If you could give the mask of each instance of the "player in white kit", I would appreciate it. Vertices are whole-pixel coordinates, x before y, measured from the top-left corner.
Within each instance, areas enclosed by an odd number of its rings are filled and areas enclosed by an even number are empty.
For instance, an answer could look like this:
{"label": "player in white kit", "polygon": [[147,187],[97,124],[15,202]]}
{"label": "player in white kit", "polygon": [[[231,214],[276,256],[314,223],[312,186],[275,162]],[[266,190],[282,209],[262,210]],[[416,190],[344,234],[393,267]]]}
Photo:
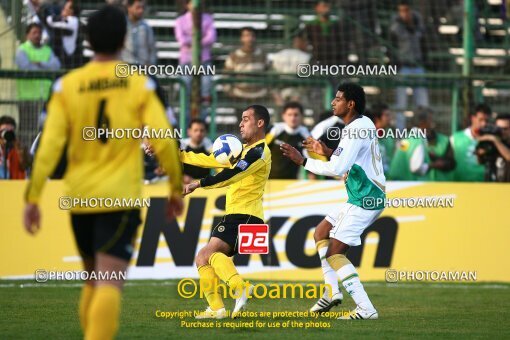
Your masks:
{"label": "player in white kit", "polygon": [[363,115],[365,107],[365,94],[362,87],[353,83],[344,83],[339,86],[335,97],[332,102],[333,114],[343,120],[346,125],[342,132],[339,146],[334,150],[328,149],[321,143],[309,140],[305,143],[310,150],[330,157],[329,162],[303,157],[298,151],[288,144],[284,144],[280,147],[284,155],[307,170],[318,175],[339,176],[346,174],[345,184],[348,196],[347,202],[338,209],[329,213],[317,227],[314,235],[324,274],[325,282],[331,287],[332,291],[324,295],[311,310],[321,313],[342,302],[342,294],[338,286],[338,276],[346,290],[353,299],[357,306],[350,314],[339,319],[378,319],[378,314],[361,283],[355,268],[345,255],[349,247],[360,245],[362,232],[376,220],[384,208],[385,192],[385,177],[374,124],[369,118]]}

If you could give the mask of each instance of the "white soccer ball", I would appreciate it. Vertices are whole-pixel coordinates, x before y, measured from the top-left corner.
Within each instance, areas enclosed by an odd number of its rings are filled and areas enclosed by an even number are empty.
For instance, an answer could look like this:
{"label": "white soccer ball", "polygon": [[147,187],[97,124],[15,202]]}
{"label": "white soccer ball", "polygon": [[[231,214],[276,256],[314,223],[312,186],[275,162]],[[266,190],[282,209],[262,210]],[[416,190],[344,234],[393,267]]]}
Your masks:
{"label": "white soccer ball", "polygon": [[234,135],[230,134],[225,134],[220,136],[214,141],[213,146],[213,154],[216,160],[220,163],[226,165],[233,165],[241,154],[243,150],[243,145],[241,141]]}

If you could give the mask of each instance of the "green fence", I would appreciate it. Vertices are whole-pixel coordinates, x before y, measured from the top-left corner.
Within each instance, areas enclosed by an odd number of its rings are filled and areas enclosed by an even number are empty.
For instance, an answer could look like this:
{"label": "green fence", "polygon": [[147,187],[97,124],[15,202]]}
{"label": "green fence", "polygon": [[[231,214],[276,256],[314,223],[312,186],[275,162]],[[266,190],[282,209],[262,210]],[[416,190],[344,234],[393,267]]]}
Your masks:
{"label": "green fence", "polygon": [[[230,96],[227,88],[238,83],[247,83],[267,88],[267,95],[253,100],[269,107],[273,121],[279,121],[282,105],[281,92],[294,94],[305,107],[305,124],[310,127],[317,123],[322,112],[329,110],[335,87],[338,82],[351,79],[365,86],[368,107],[377,102],[388,103],[392,109],[412,118],[416,107],[413,103],[412,88],[419,84],[427,87],[431,107],[439,130],[448,134],[464,126],[473,103],[484,101],[491,105],[495,113],[508,112],[510,101],[510,33],[509,21],[495,3],[490,0],[455,2],[414,1],[411,7],[423,17],[427,37],[426,46],[428,59],[424,66],[426,74],[417,76],[379,76],[298,78],[295,74],[280,74],[269,65],[266,70],[258,73],[235,74],[224,71],[224,64],[228,54],[238,48],[240,27],[245,26],[255,27],[258,45],[268,56],[291,46],[293,34],[303,31],[314,15],[314,0],[253,0],[249,2],[229,0],[207,0],[208,11],[213,14],[217,33],[217,40],[213,47],[213,62],[216,67],[210,101],[204,101],[201,114],[211,123],[210,137],[227,132],[236,132],[239,114],[249,101]],[[388,35],[396,13],[396,2],[387,0],[375,1],[363,1],[364,7],[353,1],[332,1],[331,18],[345,23],[347,43],[334,47],[348,50],[349,62],[355,64],[364,57],[369,65],[392,65],[392,60],[388,58],[397,51]],[[158,48],[159,64],[176,65],[179,54],[179,46],[174,36],[175,20],[181,12],[183,1],[170,2],[163,0],[150,1],[145,17],[154,29]],[[58,73],[31,73],[0,69],[0,112],[16,116],[18,111],[16,79],[53,79]],[[167,98],[182,126],[186,126],[190,95],[179,78],[160,78],[161,84],[167,92]],[[18,40],[23,41],[24,11],[21,0],[1,0],[0,4],[8,16]],[[81,1],[82,20],[105,2],[102,0]],[[407,107],[396,107],[396,90],[403,86],[409,95]],[[37,103],[35,110],[42,105]]]}
{"label": "green fence", "polygon": [[[451,133],[461,128],[466,117],[464,110],[465,90],[470,90],[469,105],[482,101],[490,104],[495,112],[508,112],[510,101],[510,76],[502,75],[475,75],[468,77],[452,74],[429,74],[424,75],[361,77],[349,79],[359,82],[366,89],[369,106],[376,102],[392,102],[396,87],[406,87],[410,89],[417,86],[426,86],[432,101],[437,104],[431,106],[436,114],[436,122],[440,131],[447,133]],[[272,73],[259,76],[244,74],[219,73],[213,78],[212,102],[206,117],[210,124],[210,135],[213,139],[218,133],[237,132],[238,118],[244,107],[257,102],[269,107],[273,116],[273,121],[278,121],[281,107],[275,104],[270,95],[261,100],[245,101],[229,97],[223,86],[239,83],[248,83],[269,86],[273,92],[283,88],[299,89],[304,93],[311,94],[312,98],[302,98],[304,102],[311,100],[305,107],[309,110],[308,121],[312,125],[318,122],[320,113],[330,110],[330,103],[335,91],[335,85],[339,78],[314,77],[300,78],[296,76]],[[0,113],[17,116],[20,102],[18,99],[16,81],[26,79],[46,79],[52,81],[64,73],[60,72],[0,70]],[[159,78],[160,84],[166,92],[167,101],[172,108],[181,126],[185,128],[188,117],[183,113],[188,111],[187,90],[181,78]],[[222,117],[229,117],[233,124],[226,124],[217,126]],[[42,107],[43,101],[34,102],[34,109]],[[37,131],[37,121],[32,121],[30,126]],[[219,108],[231,108],[226,113],[218,112]],[[408,111],[413,107],[410,95]]]}
{"label": "green fence", "polygon": [[[43,99],[31,101],[23,100],[19,100],[17,82],[25,80],[47,80],[51,82],[64,74],[64,71],[53,72],[47,71],[0,70],[0,116],[5,114],[16,117],[22,130],[31,132],[28,136],[35,136],[40,128],[40,123],[39,119],[45,100]],[[186,126],[186,116],[180,113],[186,111],[186,104],[187,90],[182,79],[178,78],[161,78],[159,82],[167,97],[167,101],[177,117],[180,126]],[[22,141],[27,145],[31,145],[33,138],[26,138]],[[25,105],[23,115],[26,112],[27,117],[22,117],[23,105]],[[20,122],[29,126],[21,126]],[[185,135],[185,128],[182,133]]]}

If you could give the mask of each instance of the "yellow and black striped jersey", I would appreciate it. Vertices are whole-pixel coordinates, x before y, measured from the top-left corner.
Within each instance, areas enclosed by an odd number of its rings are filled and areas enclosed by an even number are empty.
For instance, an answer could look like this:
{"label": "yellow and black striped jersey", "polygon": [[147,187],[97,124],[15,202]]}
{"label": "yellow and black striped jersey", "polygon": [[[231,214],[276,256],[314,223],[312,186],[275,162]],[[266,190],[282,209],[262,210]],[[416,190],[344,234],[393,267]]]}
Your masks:
{"label": "yellow and black striped jersey", "polygon": [[181,151],[181,159],[183,163],[210,168],[224,168],[224,170],[213,176],[207,176],[200,180],[201,187],[206,189],[222,187],[228,187],[226,197],[226,214],[245,214],[255,216],[263,220],[264,218],[262,203],[262,198],[267,180],[271,169],[271,152],[263,139],[249,146],[244,145],[240,160],[232,167],[217,162],[213,155],[200,154],[191,152]]}
{"label": "yellow and black striped jersey", "polygon": [[[139,74],[119,79],[114,72],[118,61],[99,62],[93,61],[59,78],[54,84],[47,108],[48,112],[39,147],[35,156],[32,176],[26,192],[26,201],[36,204],[40,198],[45,181],[52,172],[66,147],[67,165],[65,179],[67,194],[71,197],[87,198],[140,199],[143,175],[143,155],[140,138],[115,138],[86,140],[84,128],[107,128],[112,131],[120,129],[141,129],[145,127],[153,129],[172,129],[166,117],[164,106],[157,94],[157,84],[153,79]],[[182,173],[176,139],[156,138],[150,141],[159,161],[168,173],[171,180],[170,187],[172,195],[182,194]],[[96,209],[75,207],[72,212],[98,212],[104,210],[119,210],[123,208],[96,207]]]}

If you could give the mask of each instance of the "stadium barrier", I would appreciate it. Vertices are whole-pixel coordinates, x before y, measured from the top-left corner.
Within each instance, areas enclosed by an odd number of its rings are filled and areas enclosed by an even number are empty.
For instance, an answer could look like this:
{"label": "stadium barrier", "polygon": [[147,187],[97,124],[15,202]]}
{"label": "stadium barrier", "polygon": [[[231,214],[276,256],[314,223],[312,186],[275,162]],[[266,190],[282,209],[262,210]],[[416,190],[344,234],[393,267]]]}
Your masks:
{"label": "stadium barrier", "polygon": [[[369,106],[378,102],[392,103],[395,97],[395,89],[400,86],[405,87],[409,90],[418,84],[426,84],[431,97],[432,107],[435,113],[434,118],[438,131],[447,134],[453,133],[463,126],[468,113],[463,110],[465,100],[464,93],[469,84],[473,84],[472,102],[484,102],[490,105],[496,113],[505,112],[510,96],[510,78],[506,75],[474,75],[467,77],[453,73],[428,73],[423,75],[369,76],[344,77],[340,76],[330,77],[318,75],[309,77],[300,77],[296,75],[267,72],[260,74],[247,73],[237,74],[222,71],[213,77],[212,100],[210,107],[205,107],[210,125],[209,134],[213,140],[220,133],[237,133],[239,109],[246,107],[246,103],[262,102],[272,112],[274,121],[279,121],[279,106],[269,97],[258,100],[245,101],[227,96],[225,87],[240,82],[263,86],[274,92],[286,88],[300,89],[301,96],[300,100],[307,111],[313,111],[312,120],[305,120],[305,124],[314,126],[319,120],[320,113],[330,110],[330,103],[335,93],[335,88],[339,80],[352,79],[359,82],[365,89]],[[45,71],[28,71],[0,69],[0,115],[6,114],[17,118],[24,131],[31,131],[35,135],[40,124],[37,114],[45,104],[43,99],[28,102],[19,99],[17,83],[21,81],[38,80],[53,80],[62,75],[64,71],[51,72]],[[182,78],[176,77],[158,77],[160,83],[166,92],[166,99],[173,110],[181,126],[186,126],[187,116],[181,113],[188,111],[188,91]],[[20,117],[19,112],[24,104],[30,104],[34,113],[28,116]],[[226,115],[233,119],[225,120]],[[27,143],[32,143],[27,136]]]}
{"label": "stadium barrier", "polygon": [[[476,272],[476,280],[510,282],[510,272],[503,267],[510,259],[507,247],[510,231],[507,220],[504,215],[508,200],[508,184],[494,184],[389,182],[387,186],[388,197],[394,199],[413,198],[446,200],[452,204],[424,207],[397,206],[394,201],[365,233],[363,245],[352,249],[348,255],[364,280],[384,280],[387,270],[408,271],[457,271]],[[322,273],[313,240],[313,230],[328,212],[336,210],[347,198],[344,184],[338,181],[268,181],[264,200],[265,220],[270,226],[268,255],[237,255],[235,261],[242,274],[249,279],[270,280],[321,281]],[[150,207],[142,210],[142,225],[136,238],[135,253],[130,266],[129,277],[138,279],[197,278],[194,262],[195,253],[207,243],[212,227],[220,221],[225,204],[224,189],[198,190],[186,199],[186,210],[182,217],[170,223],[165,222],[164,207],[167,184],[144,185],[143,198],[151,198]],[[0,186],[0,211],[2,217],[0,247],[0,278],[30,278],[38,270],[56,271],[81,270],[81,264],[72,236],[69,213],[59,209],[59,198],[65,195],[63,181],[48,181],[41,202],[42,228],[36,237],[29,236],[22,228],[23,194],[27,181],[7,181]]]}

